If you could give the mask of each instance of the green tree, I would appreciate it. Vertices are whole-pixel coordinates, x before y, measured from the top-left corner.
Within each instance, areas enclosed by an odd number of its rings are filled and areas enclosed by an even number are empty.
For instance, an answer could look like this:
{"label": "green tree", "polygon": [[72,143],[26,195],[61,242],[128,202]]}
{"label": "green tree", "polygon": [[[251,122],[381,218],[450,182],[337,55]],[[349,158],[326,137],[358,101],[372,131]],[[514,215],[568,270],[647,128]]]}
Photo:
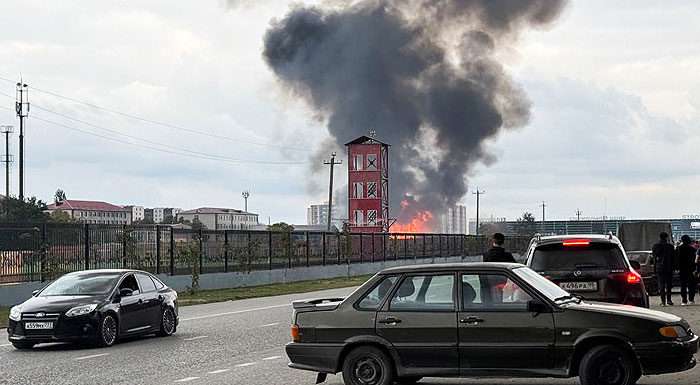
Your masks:
{"label": "green tree", "polygon": [[54,210],[49,216],[49,221],[53,223],[77,223],[78,221],[71,217],[67,212],[60,210]]}
{"label": "green tree", "polygon": [[13,223],[34,223],[38,222],[43,223],[49,221],[49,215],[46,211],[47,207],[46,203],[34,197],[32,197],[24,201],[10,197],[0,200],[0,217],[4,222]]}
{"label": "green tree", "polygon": [[284,222],[280,222],[268,226],[267,229],[268,231],[279,232],[291,233],[294,229],[293,225],[290,225]]}
{"label": "green tree", "polygon": [[61,189],[60,188],[56,190],[54,197],[54,203],[57,205],[62,202],[66,201],[67,199],[65,192]]}
{"label": "green tree", "polygon": [[192,221],[191,226],[193,231],[207,230],[205,229],[207,229],[205,225],[197,218],[195,217]]}
{"label": "green tree", "polygon": [[177,243],[176,247],[178,259],[186,264],[190,268],[191,276],[191,285],[186,290],[191,294],[196,293],[199,289],[200,261],[200,257],[201,253],[198,235],[191,241],[181,241]]}
{"label": "green tree", "polygon": [[525,236],[533,236],[536,232],[536,226],[535,219],[534,215],[530,212],[525,211],[522,216],[523,217],[517,219],[517,231],[518,235]]}

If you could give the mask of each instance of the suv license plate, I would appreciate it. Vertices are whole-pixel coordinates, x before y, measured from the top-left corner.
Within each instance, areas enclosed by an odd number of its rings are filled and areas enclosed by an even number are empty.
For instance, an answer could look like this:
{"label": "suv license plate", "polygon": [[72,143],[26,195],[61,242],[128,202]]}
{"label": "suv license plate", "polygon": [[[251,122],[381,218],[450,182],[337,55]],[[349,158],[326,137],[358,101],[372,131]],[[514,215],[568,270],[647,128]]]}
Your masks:
{"label": "suv license plate", "polygon": [[54,329],[53,328],[53,322],[27,322],[24,324],[24,328],[28,330]]}
{"label": "suv license plate", "polygon": [[559,284],[561,288],[568,291],[597,291],[598,287],[597,282],[563,282]]}

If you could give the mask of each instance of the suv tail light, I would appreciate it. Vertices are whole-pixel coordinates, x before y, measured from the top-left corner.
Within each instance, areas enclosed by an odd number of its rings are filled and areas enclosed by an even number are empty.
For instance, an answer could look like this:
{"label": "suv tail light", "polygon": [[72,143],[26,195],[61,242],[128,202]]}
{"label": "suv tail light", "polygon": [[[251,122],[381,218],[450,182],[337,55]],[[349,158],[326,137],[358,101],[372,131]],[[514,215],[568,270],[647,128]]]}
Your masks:
{"label": "suv tail light", "polygon": [[618,280],[623,281],[628,284],[632,285],[636,285],[642,283],[642,278],[635,270],[629,270],[631,271],[619,272],[610,274],[610,278]]}
{"label": "suv tail light", "polygon": [[591,242],[590,239],[569,239],[563,241],[563,246],[566,247],[585,247],[589,246]]}

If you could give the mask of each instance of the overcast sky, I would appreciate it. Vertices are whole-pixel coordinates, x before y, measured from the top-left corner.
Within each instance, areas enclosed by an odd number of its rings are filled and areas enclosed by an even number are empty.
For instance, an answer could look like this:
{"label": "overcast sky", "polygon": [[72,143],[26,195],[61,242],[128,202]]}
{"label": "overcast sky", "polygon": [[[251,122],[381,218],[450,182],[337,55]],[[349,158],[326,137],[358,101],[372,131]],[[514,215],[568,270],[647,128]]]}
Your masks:
{"label": "overcast sky", "polygon": [[[310,156],[328,137],[324,124],[305,105],[284,94],[262,59],[262,37],[272,18],[285,16],[291,2],[282,0],[252,1],[232,8],[225,0],[196,1],[75,1],[8,0],[0,2],[0,77],[14,81],[21,75],[30,86],[32,107],[26,132],[26,194],[50,201],[56,188],[63,188],[71,199],[105,200],[112,203],[191,208],[204,206],[243,207],[241,191],[250,190],[249,210],[260,213],[262,221],[304,223],[307,205],[324,201],[324,192],[308,190]],[[700,138],[697,128],[700,118],[700,23],[700,1],[615,1],[574,1],[550,29],[528,32],[510,51],[502,53],[503,64],[532,100],[532,119],[528,126],[505,133],[489,144],[498,162],[478,166],[468,183],[487,191],[482,201],[484,213],[512,219],[529,210],[541,217],[540,201],[547,201],[549,219],[572,217],[578,208],[587,216],[668,217],[700,213]],[[18,124],[13,112],[14,83],[0,80],[0,124]],[[336,183],[344,184],[346,169],[342,165]],[[321,174],[313,182],[324,186],[328,177]],[[473,216],[473,197],[463,198]],[[12,192],[17,194],[15,163]],[[14,135],[12,153],[18,149]]]}

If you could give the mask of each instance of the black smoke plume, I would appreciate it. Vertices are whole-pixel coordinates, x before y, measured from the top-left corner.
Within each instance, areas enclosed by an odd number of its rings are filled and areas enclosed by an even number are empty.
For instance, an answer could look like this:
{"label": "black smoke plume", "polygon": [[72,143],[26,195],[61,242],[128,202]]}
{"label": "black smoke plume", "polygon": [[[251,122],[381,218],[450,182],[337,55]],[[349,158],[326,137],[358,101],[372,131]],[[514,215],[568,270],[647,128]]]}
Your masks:
{"label": "black smoke plume", "polygon": [[285,88],[304,100],[326,121],[330,134],[339,145],[375,129],[379,139],[391,144],[390,181],[392,216],[401,215],[400,221],[412,217],[416,210],[442,211],[462,198],[467,192],[467,177],[475,164],[494,160],[485,147],[485,141],[501,131],[523,126],[529,121],[530,103],[522,89],[515,84],[497,60],[499,49],[510,47],[526,28],[546,26],[558,17],[565,5],[565,0],[364,0],[344,3],[336,2],[320,7],[296,5],[282,20],[273,20],[264,40],[264,58]]}

